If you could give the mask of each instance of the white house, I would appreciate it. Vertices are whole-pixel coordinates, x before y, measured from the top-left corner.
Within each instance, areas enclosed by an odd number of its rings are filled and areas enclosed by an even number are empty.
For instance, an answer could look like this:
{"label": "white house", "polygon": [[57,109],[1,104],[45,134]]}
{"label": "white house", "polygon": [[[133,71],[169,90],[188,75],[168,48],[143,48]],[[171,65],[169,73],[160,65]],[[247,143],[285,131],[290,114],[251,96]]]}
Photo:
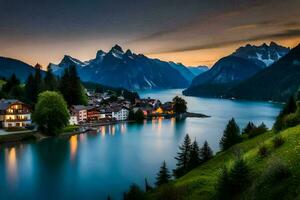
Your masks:
{"label": "white house", "polygon": [[115,118],[117,120],[127,120],[129,113],[129,108],[128,108],[124,106],[120,106],[112,108],[112,118]]}
{"label": "white house", "polygon": [[72,113],[71,111],[69,122],[70,125],[78,125],[78,121],[77,114],[76,113]]}

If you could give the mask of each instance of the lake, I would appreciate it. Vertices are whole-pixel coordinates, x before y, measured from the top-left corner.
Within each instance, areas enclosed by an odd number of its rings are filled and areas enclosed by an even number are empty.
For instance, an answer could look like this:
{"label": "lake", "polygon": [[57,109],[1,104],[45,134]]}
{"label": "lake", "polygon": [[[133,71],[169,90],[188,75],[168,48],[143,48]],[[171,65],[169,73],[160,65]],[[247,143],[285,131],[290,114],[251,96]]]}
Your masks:
{"label": "lake", "polygon": [[[249,120],[257,124],[263,122],[269,127],[271,127],[282,105],[265,102],[234,101],[230,100],[192,97],[184,97],[188,103],[188,111],[200,113],[212,116],[208,118],[188,118],[182,122],[174,119],[158,119],[150,121],[146,121],[142,124],[126,123],[100,127],[97,133],[82,134],[64,138],[47,139],[40,142],[27,142],[4,147],[0,147],[0,199],[104,199],[109,195],[115,199],[120,199],[131,183],[136,183],[143,187],[145,177],[152,184],[161,164],[165,160],[171,170],[175,165],[174,157],[178,149],[178,145],[182,143],[184,136],[188,133],[194,141],[196,138],[200,145],[206,140],[215,152],[219,150],[219,140],[229,119],[234,118],[242,128]],[[140,91],[140,97],[157,98],[164,102],[169,101],[176,95],[181,95],[181,90]]]}

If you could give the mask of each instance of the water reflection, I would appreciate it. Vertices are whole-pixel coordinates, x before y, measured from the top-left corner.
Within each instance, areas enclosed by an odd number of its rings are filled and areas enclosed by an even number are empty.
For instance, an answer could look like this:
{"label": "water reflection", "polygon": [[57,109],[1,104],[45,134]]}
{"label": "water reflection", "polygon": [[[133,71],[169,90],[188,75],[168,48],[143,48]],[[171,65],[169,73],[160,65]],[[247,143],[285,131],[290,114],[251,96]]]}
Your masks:
{"label": "water reflection", "polygon": [[75,136],[71,136],[70,141],[70,156],[72,161],[74,161],[74,159],[75,159],[78,147],[78,135],[73,135]]}
{"label": "water reflection", "polygon": [[10,148],[12,149],[6,149],[6,163],[7,173],[8,181],[11,185],[15,184],[17,176],[17,164],[16,151],[15,147]]}

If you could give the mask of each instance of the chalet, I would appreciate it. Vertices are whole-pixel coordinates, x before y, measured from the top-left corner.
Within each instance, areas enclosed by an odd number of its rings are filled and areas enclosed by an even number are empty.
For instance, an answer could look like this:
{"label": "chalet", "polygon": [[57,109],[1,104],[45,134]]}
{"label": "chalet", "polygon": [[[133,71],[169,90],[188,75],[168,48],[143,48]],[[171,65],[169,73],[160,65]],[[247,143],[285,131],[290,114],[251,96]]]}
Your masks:
{"label": "chalet", "polygon": [[28,105],[18,100],[8,99],[6,100],[0,100],[0,120],[1,126],[5,128],[14,127],[23,127],[30,126],[32,122],[31,119],[31,113]]}
{"label": "chalet", "polygon": [[85,122],[87,119],[87,110],[86,106],[82,105],[73,105],[70,110],[71,110],[71,113],[74,113],[77,117],[78,123],[83,122]]}
{"label": "chalet", "polygon": [[87,121],[98,121],[100,118],[100,111],[97,107],[91,106],[86,106],[87,114]]}
{"label": "chalet", "polygon": [[118,120],[127,120],[129,113],[129,108],[128,108],[124,106],[116,106],[118,107],[113,107],[112,110],[112,118]]}

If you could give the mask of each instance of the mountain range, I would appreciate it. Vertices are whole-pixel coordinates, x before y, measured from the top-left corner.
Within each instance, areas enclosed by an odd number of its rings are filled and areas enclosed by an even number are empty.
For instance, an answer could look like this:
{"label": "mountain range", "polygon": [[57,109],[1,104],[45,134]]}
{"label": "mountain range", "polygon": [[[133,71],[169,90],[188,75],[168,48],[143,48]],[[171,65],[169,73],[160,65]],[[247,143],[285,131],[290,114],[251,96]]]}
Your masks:
{"label": "mountain range", "polygon": [[211,69],[201,74],[194,78],[189,88],[184,91],[183,90],[183,94],[191,96],[221,97],[222,97],[233,87],[243,81],[249,78],[258,72],[266,68],[272,64],[272,63],[276,62],[290,51],[290,49],[279,45],[273,42],[268,45],[264,43],[260,46],[248,45],[239,48],[230,55],[223,58],[216,62]]}
{"label": "mountain range", "polygon": [[81,61],[66,55],[58,65],[52,64],[50,65],[53,71],[57,75],[61,75],[65,68],[71,65],[76,65],[79,76],[84,81],[94,82],[114,87],[122,87],[128,89],[132,89],[136,90],[141,89],[155,89],[178,88],[183,88],[188,87],[191,81],[196,75],[185,66],[179,63],[169,62],[162,61],[158,59],[152,59],[140,54],[136,54],[128,50],[124,52],[120,46],[116,45],[108,52],[105,52],[101,50],[98,51],[95,58],[88,61]]}
{"label": "mountain range", "polygon": [[233,97],[241,99],[258,100],[269,100],[280,101],[282,102],[287,101],[290,96],[295,94],[298,89],[300,89],[300,44],[294,48],[287,54],[267,68],[264,69],[248,79],[240,83],[231,89],[225,96],[229,98],[229,97]]}

